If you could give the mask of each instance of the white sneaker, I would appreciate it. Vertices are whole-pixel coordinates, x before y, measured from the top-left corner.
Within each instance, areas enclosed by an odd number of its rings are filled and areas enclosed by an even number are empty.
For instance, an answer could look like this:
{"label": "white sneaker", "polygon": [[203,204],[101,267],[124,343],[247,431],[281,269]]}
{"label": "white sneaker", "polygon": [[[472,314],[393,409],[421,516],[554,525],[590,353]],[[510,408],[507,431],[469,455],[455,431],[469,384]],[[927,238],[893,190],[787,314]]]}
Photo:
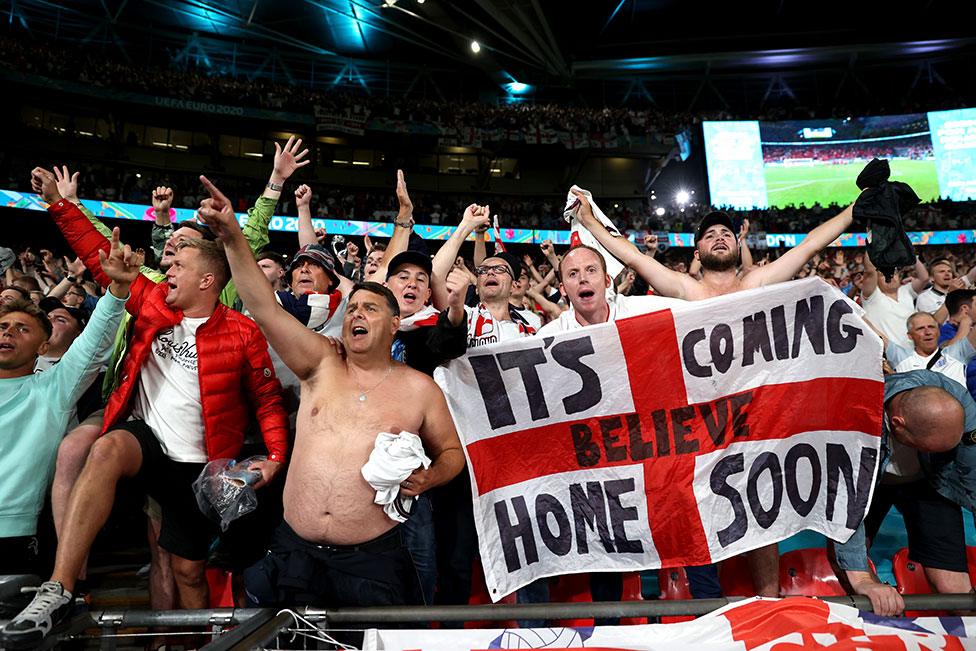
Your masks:
{"label": "white sneaker", "polygon": [[3,648],[20,648],[32,646],[41,641],[59,623],[64,619],[72,604],[72,594],[65,590],[60,582],[48,581],[35,589],[36,593],[30,604],[0,630],[0,638]]}

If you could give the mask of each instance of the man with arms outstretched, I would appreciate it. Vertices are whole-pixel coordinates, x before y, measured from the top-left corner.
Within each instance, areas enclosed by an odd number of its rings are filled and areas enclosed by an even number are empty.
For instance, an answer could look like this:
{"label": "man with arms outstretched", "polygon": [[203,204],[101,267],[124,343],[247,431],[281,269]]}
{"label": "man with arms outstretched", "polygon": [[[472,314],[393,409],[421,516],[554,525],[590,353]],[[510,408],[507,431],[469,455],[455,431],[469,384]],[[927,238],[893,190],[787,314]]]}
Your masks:
{"label": "man with arms outstretched", "polygon": [[[702,219],[695,233],[695,259],[701,263],[702,280],[672,270],[641,252],[625,238],[612,235],[595,216],[588,200],[582,193],[576,193],[580,203],[577,218],[611,254],[636,271],[659,295],[688,300],[701,300],[789,280],[818,252],[829,245],[852,224],[854,206],[849,206],[836,216],[812,230],[798,245],[767,265],[752,267],[740,275],[740,246],[731,218],[723,211],[713,211]],[[764,596],[779,596],[778,552],[775,544],[747,553],[757,594]]]}
{"label": "man with arms outstretched", "polygon": [[199,214],[223,242],[243,302],[283,360],[302,382],[294,456],[284,489],[284,518],[267,556],[244,575],[249,598],[259,605],[396,605],[417,600],[416,574],[397,525],[374,501],[375,492],[361,474],[379,432],[411,432],[419,434],[432,463],[427,470],[418,469],[402,483],[401,495],[416,496],[455,477],[465,463],[457,434],[442,393],[430,377],[393,361],[390,351],[400,321],[397,301],[390,291],[374,282],[356,286],[351,294],[343,321],[342,348],[286,316],[248,250],[228,201],[207,179],[201,179],[212,195],[202,203]]}

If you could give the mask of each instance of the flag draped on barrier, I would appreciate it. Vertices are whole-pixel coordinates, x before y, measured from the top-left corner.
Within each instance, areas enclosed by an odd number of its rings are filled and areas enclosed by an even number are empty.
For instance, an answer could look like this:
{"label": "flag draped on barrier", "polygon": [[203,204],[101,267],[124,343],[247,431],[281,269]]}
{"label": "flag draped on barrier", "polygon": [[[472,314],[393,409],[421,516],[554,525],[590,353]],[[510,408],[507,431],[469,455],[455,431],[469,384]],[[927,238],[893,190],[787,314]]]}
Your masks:
{"label": "flag draped on barrier", "polygon": [[976,648],[976,617],[881,618],[846,606],[795,597],[781,600],[754,599],[731,605],[692,621],[680,624],[596,627],[472,630],[368,630],[362,649],[430,651],[529,648],[565,649],[587,648],[608,651],[639,651],[661,649],[692,648],[703,651],[749,651],[753,649],[817,649],[856,650],[878,649],[911,651],[925,649],[958,650]]}
{"label": "flag draped on barrier", "polygon": [[881,343],[860,318],[858,306],[818,278],[752,290],[549,337],[531,337],[481,348],[435,371],[461,436],[469,465],[480,551],[490,595],[496,600],[539,577],[586,571],[618,571],[710,563],[775,542],[808,528],[844,542],[862,520],[870,500],[879,454],[882,411]]}

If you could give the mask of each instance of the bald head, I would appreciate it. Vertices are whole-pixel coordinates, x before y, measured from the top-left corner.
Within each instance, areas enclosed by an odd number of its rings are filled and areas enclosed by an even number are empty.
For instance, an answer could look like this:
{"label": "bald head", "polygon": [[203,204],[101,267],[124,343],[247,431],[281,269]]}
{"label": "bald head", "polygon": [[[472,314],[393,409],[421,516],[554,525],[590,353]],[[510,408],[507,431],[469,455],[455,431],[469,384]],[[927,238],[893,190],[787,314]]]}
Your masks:
{"label": "bald head", "polygon": [[901,443],[925,452],[943,452],[955,448],[961,440],[964,423],[964,411],[962,405],[949,393],[939,387],[919,387],[898,394],[889,402],[888,413],[892,427],[892,433]]}

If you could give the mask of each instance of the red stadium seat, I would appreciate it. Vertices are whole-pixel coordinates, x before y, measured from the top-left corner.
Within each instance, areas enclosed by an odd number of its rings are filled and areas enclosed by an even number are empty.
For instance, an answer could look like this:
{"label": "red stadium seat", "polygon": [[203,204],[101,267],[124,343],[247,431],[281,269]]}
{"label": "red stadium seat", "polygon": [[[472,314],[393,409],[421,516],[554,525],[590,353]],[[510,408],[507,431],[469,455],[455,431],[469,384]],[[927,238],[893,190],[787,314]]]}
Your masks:
{"label": "red stadium seat", "polygon": [[[661,568],[658,572],[660,598],[667,600],[687,600],[692,599],[689,582],[684,568],[679,566],[674,568]],[[695,616],[664,616],[660,618],[661,623],[676,623],[694,620]]]}
{"label": "red stadium seat", "polygon": [[966,550],[967,552],[967,563],[969,576],[972,584],[976,586],[976,547],[971,546],[967,546]]}
{"label": "red stadium seat", "polygon": [[[586,573],[571,574],[553,577],[550,583],[550,602],[555,603],[565,603],[592,602],[592,596],[590,590],[590,575]],[[593,626],[595,621],[591,618],[586,619],[579,619],[557,620],[553,623],[557,626],[578,627]]]}
{"label": "red stadium seat", "polygon": [[209,591],[209,608],[231,608],[235,607],[233,588],[233,573],[217,567],[206,567],[205,574]]}
{"label": "red stadium seat", "polygon": [[847,594],[830,564],[826,548],[809,548],[794,550],[783,554],[780,559],[780,591],[783,596],[797,595],[806,596],[839,596]]}
{"label": "red stadium seat", "polygon": [[739,555],[720,562],[718,566],[719,579],[724,596],[754,596],[758,593],[754,586],[748,561],[744,555]]}
{"label": "red stadium seat", "polygon": [[[480,559],[476,558],[472,564],[471,585],[468,605],[474,605],[493,604],[487,588]],[[465,622],[464,628],[517,628],[516,620],[484,621],[473,621]],[[511,604],[516,604],[516,597],[513,593],[503,597],[498,603]]]}
{"label": "red stadium seat", "polygon": [[925,575],[923,566],[908,559],[908,548],[901,548],[892,558],[893,571],[899,593],[904,594],[932,594],[932,589]]}
{"label": "red stadium seat", "polygon": [[[624,573],[622,577],[622,596],[621,600],[625,602],[630,601],[642,601],[643,599],[641,588],[641,577],[640,572],[634,572]],[[647,618],[643,617],[633,617],[631,618],[622,618],[619,623],[626,625],[647,624]]]}
{"label": "red stadium seat", "polygon": [[[912,594],[930,594],[934,592],[926,576],[922,565],[908,558],[908,548],[901,548],[892,558],[893,573],[895,577],[899,593],[907,595]],[[949,611],[910,611],[906,610],[903,616],[910,617],[943,616],[950,615]],[[971,548],[967,548],[967,557],[972,558]]]}

